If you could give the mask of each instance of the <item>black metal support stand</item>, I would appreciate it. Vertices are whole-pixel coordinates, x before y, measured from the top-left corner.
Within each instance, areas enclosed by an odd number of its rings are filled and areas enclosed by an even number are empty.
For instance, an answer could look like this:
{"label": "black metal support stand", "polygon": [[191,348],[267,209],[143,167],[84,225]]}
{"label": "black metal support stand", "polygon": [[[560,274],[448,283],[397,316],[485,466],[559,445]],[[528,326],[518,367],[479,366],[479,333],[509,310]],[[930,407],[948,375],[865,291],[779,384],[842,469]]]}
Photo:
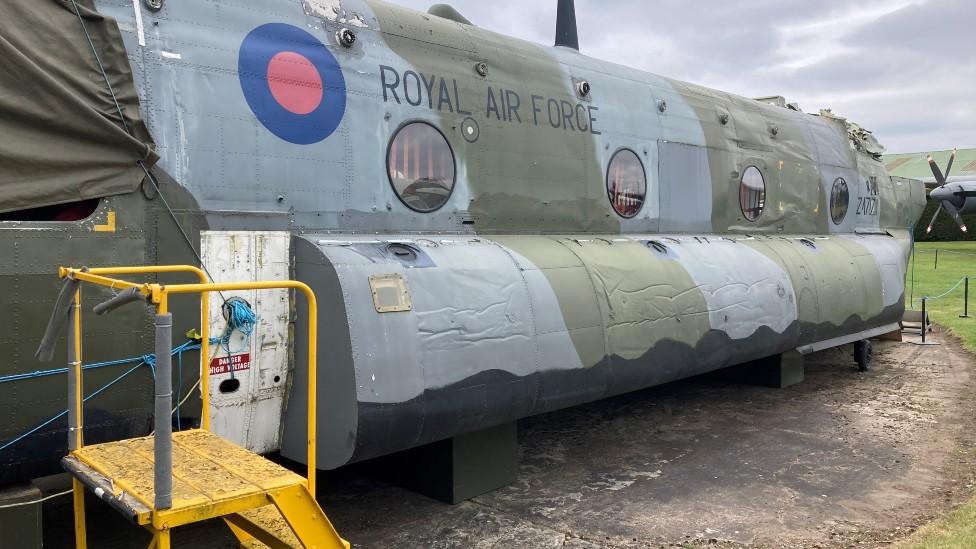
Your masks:
{"label": "black metal support stand", "polygon": [[959,318],[970,318],[970,315],[968,314],[969,296],[969,278],[968,276],[964,278],[964,296],[963,313]]}
{"label": "black metal support stand", "polygon": [[927,298],[923,297],[922,300],[922,309],[921,332],[921,342],[924,344],[926,341],[926,336],[928,329],[928,320],[926,308],[927,306]]}
{"label": "black metal support stand", "polygon": [[456,504],[515,482],[517,478],[519,455],[516,423],[512,422],[484,430],[455,437],[373,460],[366,467],[387,481],[447,503]]}

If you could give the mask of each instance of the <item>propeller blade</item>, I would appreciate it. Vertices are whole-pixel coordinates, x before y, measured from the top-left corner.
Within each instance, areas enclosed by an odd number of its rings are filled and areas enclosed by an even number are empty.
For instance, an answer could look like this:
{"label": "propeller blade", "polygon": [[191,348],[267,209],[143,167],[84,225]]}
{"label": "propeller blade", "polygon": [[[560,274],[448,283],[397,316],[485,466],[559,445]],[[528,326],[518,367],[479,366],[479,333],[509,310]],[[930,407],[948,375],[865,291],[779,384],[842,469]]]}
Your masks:
{"label": "propeller blade", "polygon": [[949,201],[943,201],[942,206],[956,221],[960,228],[964,233],[969,232],[959,213],[958,209]]}
{"label": "propeller blade", "polygon": [[930,222],[926,230],[926,234],[931,233],[931,231],[933,227],[935,222],[942,210],[943,209],[941,204],[940,204]]}
{"label": "propeller blade", "polygon": [[927,157],[928,163],[937,182],[941,186],[945,186],[946,182],[945,178],[942,172],[938,166],[935,162],[931,155]]}
{"label": "propeller blade", "polygon": [[950,156],[944,175],[947,181],[950,176],[951,170],[958,150],[954,148]]}

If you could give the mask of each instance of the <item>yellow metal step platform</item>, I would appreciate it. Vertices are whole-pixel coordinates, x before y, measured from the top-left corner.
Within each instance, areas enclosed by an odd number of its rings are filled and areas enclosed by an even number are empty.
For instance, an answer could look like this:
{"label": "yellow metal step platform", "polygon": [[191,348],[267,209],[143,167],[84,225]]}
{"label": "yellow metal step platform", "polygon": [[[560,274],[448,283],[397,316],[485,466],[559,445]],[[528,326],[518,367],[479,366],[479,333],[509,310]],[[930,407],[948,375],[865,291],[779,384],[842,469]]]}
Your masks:
{"label": "yellow metal step platform", "polygon": [[[221,517],[245,548],[348,549],[351,545],[340,537],[315,499],[315,413],[316,305],[314,293],[305,285],[296,281],[208,284],[204,273],[195,267],[173,266],[98,269],[61,269],[61,277],[69,279],[61,298],[71,306],[61,303],[51,319],[59,318],[62,310],[69,310],[69,453],[62,461],[64,468],[74,476],[76,548],[86,548],[84,493],[85,487],[133,522],[154,533],[150,548],[169,549],[171,528]],[[303,292],[308,302],[309,324],[308,369],[308,419],[308,476],[304,477],[243,448],[209,431],[208,396],[208,368],[201,367],[202,429],[173,433],[168,411],[172,409],[171,367],[170,358],[172,318],[168,311],[169,294],[200,294],[201,300],[202,343],[201,357],[207,358],[207,293],[245,289],[289,288]],[[148,301],[156,306],[156,408],[155,431],[152,436],[85,446],[82,438],[80,282],[92,283],[125,291],[95,309],[98,314],[134,301]],[[191,272],[197,274],[202,283],[181,285],[139,284],[106,277],[110,274],[144,274],[162,272]],[[56,337],[56,331],[45,335],[48,346]]]}

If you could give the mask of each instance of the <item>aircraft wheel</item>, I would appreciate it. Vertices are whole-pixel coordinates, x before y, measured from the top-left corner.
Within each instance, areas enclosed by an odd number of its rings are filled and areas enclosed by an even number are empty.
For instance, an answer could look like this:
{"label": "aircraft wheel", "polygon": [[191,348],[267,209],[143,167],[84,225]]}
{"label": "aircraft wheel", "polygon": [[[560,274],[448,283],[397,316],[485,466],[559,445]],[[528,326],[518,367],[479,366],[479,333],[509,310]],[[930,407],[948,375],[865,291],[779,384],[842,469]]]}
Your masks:
{"label": "aircraft wheel", "polygon": [[867,371],[871,368],[872,354],[872,348],[871,343],[867,340],[863,340],[854,343],[853,357],[856,362],[858,367],[858,371],[863,372]]}

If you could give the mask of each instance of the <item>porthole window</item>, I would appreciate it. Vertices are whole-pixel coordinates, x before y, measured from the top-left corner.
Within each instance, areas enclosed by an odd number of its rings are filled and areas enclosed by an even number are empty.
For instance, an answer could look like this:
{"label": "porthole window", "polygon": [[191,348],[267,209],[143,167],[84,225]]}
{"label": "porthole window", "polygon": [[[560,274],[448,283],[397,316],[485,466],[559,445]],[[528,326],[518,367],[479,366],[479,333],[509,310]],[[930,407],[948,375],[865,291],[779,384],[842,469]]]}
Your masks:
{"label": "porthole window", "polygon": [[746,219],[750,221],[754,221],[758,220],[762,213],[765,205],[765,182],[761,171],[756,166],[749,166],[744,171],[741,179],[739,197],[741,210]]}
{"label": "porthole window", "polygon": [[646,193],[646,179],[643,166],[638,157],[632,150],[622,149],[615,154],[611,160],[608,170],[607,179],[607,190],[609,199],[614,210],[622,217],[629,218],[636,216],[644,204]]}
{"label": "porthole window", "polygon": [[422,213],[432,212],[442,207],[447,201],[452,193],[456,177],[455,162],[452,150],[446,139],[441,132],[429,124],[422,122],[412,122],[400,128],[391,142],[388,153],[388,173],[390,181],[400,200],[411,209]]}
{"label": "porthole window", "polygon": [[842,178],[837,178],[833,184],[830,195],[829,208],[831,217],[834,224],[838,225],[842,223],[846,217],[849,206],[849,189],[846,181]]}

